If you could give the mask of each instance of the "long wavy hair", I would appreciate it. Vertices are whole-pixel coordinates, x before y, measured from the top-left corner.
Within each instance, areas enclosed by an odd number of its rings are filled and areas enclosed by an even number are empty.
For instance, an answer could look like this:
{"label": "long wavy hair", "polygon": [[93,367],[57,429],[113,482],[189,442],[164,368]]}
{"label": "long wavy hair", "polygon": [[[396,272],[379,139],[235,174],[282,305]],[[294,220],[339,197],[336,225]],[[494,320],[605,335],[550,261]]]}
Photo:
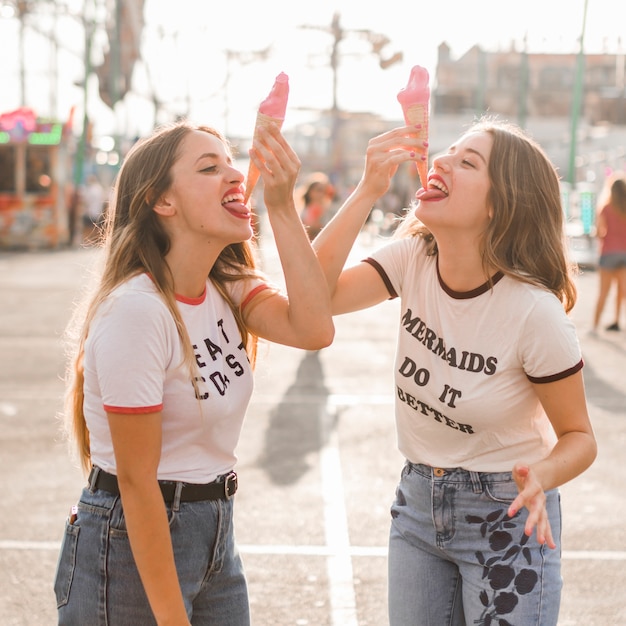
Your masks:
{"label": "long wavy hair", "polygon": [[[196,381],[196,365],[191,342],[177,306],[172,276],[165,259],[171,245],[170,238],[153,209],[158,200],[172,185],[171,168],[179,158],[182,142],[192,131],[202,131],[217,137],[231,151],[230,143],[216,130],[205,126],[197,126],[184,121],[160,127],[151,136],[136,143],[128,153],[118,175],[111,204],[107,213],[101,244],[104,250],[103,267],[93,289],[75,309],[66,333],[68,351],[67,384],[64,420],[66,432],[74,446],[81,465],[86,472],[90,469],[91,463],[89,434],[83,413],[84,391],[84,371],[83,364],[84,348],[90,325],[99,306],[118,286],[133,276],[148,272],[170,312],[176,325],[181,342],[185,364],[189,369],[191,383]],[[237,323],[244,344],[253,365],[256,357],[257,337],[251,334],[246,327],[240,309],[233,301],[226,287],[226,283],[257,275],[253,246],[249,241],[228,245],[221,253],[210,271],[209,278],[229,304]]]}
{"label": "long wavy hair", "polygon": [[[483,267],[487,276],[495,269],[518,280],[545,287],[557,296],[568,313],[573,308],[577,295],[574,279],[576,268],[568,259],[559,177],[555,168],[539,144],[514,124],[486,117],[474,122],[466,134],[485,131],[492,136],[493,142],[488,167],[488,174],[491,185],[488,198],[493,215],[482,237],[481,250]],[[436,239],[411,210],[404,218],[395,235],[399,237],[408,236],[420,236],[426,240],[428,254],[437,254]]]}

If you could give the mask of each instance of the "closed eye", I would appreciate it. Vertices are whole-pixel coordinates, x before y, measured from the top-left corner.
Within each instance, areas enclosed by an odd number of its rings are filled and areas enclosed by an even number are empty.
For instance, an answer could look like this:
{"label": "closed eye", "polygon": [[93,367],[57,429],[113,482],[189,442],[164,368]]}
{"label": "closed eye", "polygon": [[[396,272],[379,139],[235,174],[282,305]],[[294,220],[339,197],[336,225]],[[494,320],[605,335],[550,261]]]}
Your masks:
{"label": "closed eye", "polygon": [[200,170],[200,173],[213,173],[217,172],[217,167],[216,165],[212,165],[212,166],[207,167]]}

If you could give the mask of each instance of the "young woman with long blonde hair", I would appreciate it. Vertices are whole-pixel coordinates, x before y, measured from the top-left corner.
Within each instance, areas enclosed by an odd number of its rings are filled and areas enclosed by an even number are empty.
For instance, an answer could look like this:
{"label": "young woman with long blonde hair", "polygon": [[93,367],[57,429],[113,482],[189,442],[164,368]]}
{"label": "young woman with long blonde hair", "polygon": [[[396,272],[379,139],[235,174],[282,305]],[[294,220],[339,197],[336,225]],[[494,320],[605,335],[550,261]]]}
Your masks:
{"label": "young woman with long blonde hair", "polygon": [[244,205],[244,176],[235,166],[229,143],[217,130],[183,122],[162,128],[130,149],[119,174],[106,228],[103,272],[85,312],[79,317],[70,373],[66,419],[89,479],[66,526],[55,584],[60,624],[77,626],[115,624],[204,625],[248,625],[250,620],[245,576],[233,535],[233,497],[237,488],[235,449],[252,389],[252,372],[257,338],[307,349],[318,349],[331,343],[334,332],[326,283],[294,205],[293,192],[301,162],[277,129],[262,130],[250,153],[265,183],[265,203],[285,275],[286,295],[273,286],[254,266],[250,207]]}

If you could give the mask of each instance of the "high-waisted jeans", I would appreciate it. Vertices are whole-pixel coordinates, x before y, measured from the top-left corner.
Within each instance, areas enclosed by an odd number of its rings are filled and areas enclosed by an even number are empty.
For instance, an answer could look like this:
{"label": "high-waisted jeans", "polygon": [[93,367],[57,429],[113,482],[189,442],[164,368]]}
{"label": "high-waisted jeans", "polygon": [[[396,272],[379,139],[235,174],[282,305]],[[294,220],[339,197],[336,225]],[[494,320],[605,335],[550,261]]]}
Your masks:
{"label": "high-waisted jeans", "polygon": [[480,473],[457,469],[442,469],[406,462],[391,510],[392,517],[389,548],[389,614],[391,626],[487,626],[496,624],[518,626],[553,626],[557,624],[562,584],[560,565],[561,512],[558,489],[546,492],[548,514],[557,549],[552,549],[538,543],[534,534],[528,538],[523,532],[528,512],[525,508],[512,518],[507,515],[507,508],[519,492],[510,473]]}
{"label": "high-waisted jeans", "polygon": [[[156,624],[146,596],[130,549],[120,497],[103,490],[85,487],[80,498],[76,520],[72,523],[68,520],[59,558],[54,586],[58,608],[59,626],[148,626]],[[194,502],[179,502],[175,499],[172,503],[166,504],[178,577],[190,621],[195,626],[248,626],[250,622],[247,587],[242,564],[235,545],[233,530],[233,500],[217,500]]]}

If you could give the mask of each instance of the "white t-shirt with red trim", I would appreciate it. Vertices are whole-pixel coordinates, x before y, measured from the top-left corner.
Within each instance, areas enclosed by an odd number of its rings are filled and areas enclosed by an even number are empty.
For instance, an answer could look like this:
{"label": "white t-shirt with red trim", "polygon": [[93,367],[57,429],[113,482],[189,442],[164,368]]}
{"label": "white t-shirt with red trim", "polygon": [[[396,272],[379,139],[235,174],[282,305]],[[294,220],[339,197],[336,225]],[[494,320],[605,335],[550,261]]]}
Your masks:
{"label": "white t-shirt with red trim", "polygon": [[411,462],[474,471],[493,472],[510,471],[517,460],[532,463],[546,457],[556,443],[556,435],[534,391],[532,383],[544,383],[562,379],[580,370],[584,364],[574,326],[556,296],[547,290],[499,274],[492,289],[486,284],[471,292],[461,293],[450,290],[440,279],[436,256],[426,256],[424,241],[418,237],[410,237],[387,244],[366,260],[376,268],[390,290],[402,298],[395,368],[397,433],[399,450]]}
{"label": "white t-shirt with red trim", "polygon": [[[208,279],[204,295],[196,299],[177,298],[177,303],[194,349],[199,372],[198,393],[194,390],[188,366],[183,363],[182,345],[172,316],[148,275],[142,274],[130,279],[115,289],[98,310],[90,326],[84,352],[84,412],[90,435],[92,462],[108,472],[117,473],[106,411],[128,414],[128,419],[141,419],[144,413],[162,411],[162,447],[157,479],[200,483],[209,482],[232,469],[236,461],[235,450],[253,387],[252,371],[235,319],[227,303]],[[265,285],[258,278],[230,283],[237,304]]]}

